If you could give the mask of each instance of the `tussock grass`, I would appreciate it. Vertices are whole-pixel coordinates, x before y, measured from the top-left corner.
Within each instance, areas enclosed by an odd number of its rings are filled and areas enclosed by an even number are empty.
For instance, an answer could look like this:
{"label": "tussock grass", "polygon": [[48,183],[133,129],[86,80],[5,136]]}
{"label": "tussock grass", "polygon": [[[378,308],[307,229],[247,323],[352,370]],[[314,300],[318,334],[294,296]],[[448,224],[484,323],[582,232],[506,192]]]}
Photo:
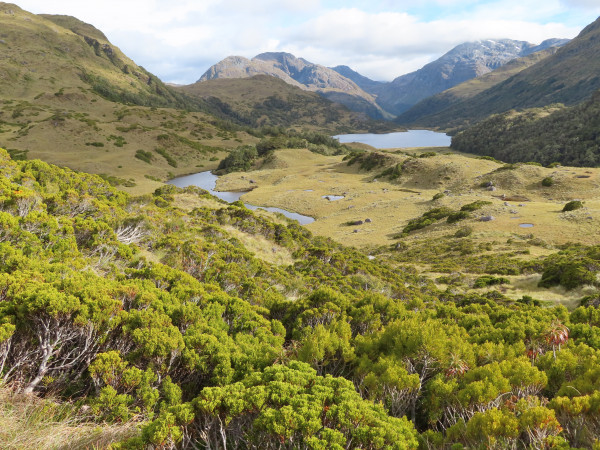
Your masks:
{"label": "tussock grass", "polygon": [[292,265],[295,261],[289,250],[270,241],[259,235],[253,235],[239,231],[236,227],[224,226],[223,228],[241,241],[246,249],[247,249],[256,255],[255,256],[269,263],[281,266],[287,266]]}
{"label": "tussock grass", "polygon": [[597,287],[589,286],[583,286],[575,289],[569,290],[561,286],[554,286],[550,288],[544,288],[537,286],[541,279],[541,274],[532,274],[524,276],[510,277],[512,286],[505,293],[509,298],[517,299],[525,296],[529,296],[547,303],[555,305],[559,304],[564,305],[567,309],[572,310],[579,306],[581,299],[586,296],[598,293]]}
{"label": "tussock grass", "polygon": [[0,446],[3,450],[22,449],[107,449],[111,443],[115,443],[134,436],[139,432],[135,423],[129,423],[114,425],[100,425],[93,423],[74,405],[70,403],[63,403],[48,399],[41,399],[35,396],[18,394],[6,386],[0,386]]}

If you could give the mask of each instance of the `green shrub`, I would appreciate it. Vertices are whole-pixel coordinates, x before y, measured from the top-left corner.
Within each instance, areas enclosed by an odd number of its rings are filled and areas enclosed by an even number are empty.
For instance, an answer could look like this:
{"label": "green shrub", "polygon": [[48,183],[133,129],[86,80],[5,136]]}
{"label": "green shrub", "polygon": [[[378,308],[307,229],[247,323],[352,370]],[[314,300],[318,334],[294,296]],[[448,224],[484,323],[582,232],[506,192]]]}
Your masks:
{"label": "green shrub", "polygon": [[473,231],[473,230],[471,227],[465,226],[463,228],[462,226],[459,230],[458,229],[454,235],[455,237],[460,238],[466,237],[471,235]]}
{"label": "green shrub", "polygon": [[104,174],[99,174],[99,176],[103,178],[106,181],[112,186],[119,186],[121,185],[127,187],[132,187],[136,186],[136,184],[133,179],[126,179],[110,175]]}
{"label": "green shrub", "polygon": [[402,173],[402,165],[400,164],[396,164],[396,165],[389,168],[385,170],[380,174],[379,173],[378,178],[383,178],[387,177],[391,180],[394,180],[400,177]]}
{"label": "green shrub", "polygon": [[555,182],[553,178],[551,177],[546,177],[541,181],[542,186],[547,187],[553,186]]}
{"label": "green shrub", "polygon": [[505,284],[509,283],[508,279],[503,277],[483,276],[478,278],[475,282],[473,286],[475,288],[481,288],[489,286]]}
{"label": "green shrub", "polygon": [[165,148],[160,148],[160,147],[155,149],[156,153],[157,153],[164,157],[168,164],[169,165],[176,168],[178,164],[176,160],[170,155],[168,153]]}
{"label": "green shrub", "polygon": [[493,171],[495,172],[499,172],[509,170],[514,170],[518,168],[519,166],[518,164],[514,163],[508,163],[510,164],[505,164],[501,167],[498,168]]}
{"label": "green shrub", "polygon": [[436,222],[442,219],[447,217],[454,212],[454,211],[449,208],[445,207],[438,207],[440,208],[435,208],[425,213],[419,218],[411,219],[409,222],[404,228],[402,233],[407,234],[412,231],[423,228]]}
{"label": "green shrub", "polygon": [[432,197],[432,201],[434,201],[442,198],[446,195],[445,194],[440,192],[441,193],[437,193]]}
{"label": "green shrub", "polygon": [[470,216],[469,212],[461,210],[462,211],[455,212],[450,214],[447,218],[447,223],[451,224],[469,218]]}
{"label": "green shrub", "polygon": [[479,156],[475,159],[486,160],[492,161],[499,164],[503,164],[503,162],[496,159],[496,158],[489,156]]}
{"label": "green shrub", "polygon": [[123,146],[128,143],[126,141],[122,136],[110,135],[108,138],[109,141],[114,141],[114,145],[118,147],[123,147]]}
{"label": "green shrub", "polygon": [[244,147],[239,147],[231,152],[226,158],[221,161],[218,167],[218,170],[222,170],[228,173],[238,171],[245,171],[249,170],[258,155],[256,148],[253,146],[242,146]]}
{"label": "green shrub", "polygon": [[537,285],[541,287],[548,288],[556,285],[560,285],[570,290],[580,286],[596,284],[596,274],[592,271],[583,263],[579,261],[575,262],[565,261],[554,264],[548,264],[543,272],[541,281]]}
{"label": "green shrub", "polygon": [[140,149],[136,151],[135,158],[139,159],[149,164],[151,164],[153,157],[152,153],[144,151]]}
{"label": "green shrub", "polygon": [[28,159],[27,154],[29,150],[10,149],[6,149],[12,160],[17,161],[24,161]]}
{"label": "green shrub", "polygon": [[493,203],[489,201],[479,200],[462,206],[460,210],[461,211],[474,211],[482,208],[483,206],[492,204]]}
{"label": "green shrub", "polygon": [[564,212],[572,211],[583,208],[583,202],[576,200],[572,201],[571,201],[566,204],[565,205],[562,210]]}

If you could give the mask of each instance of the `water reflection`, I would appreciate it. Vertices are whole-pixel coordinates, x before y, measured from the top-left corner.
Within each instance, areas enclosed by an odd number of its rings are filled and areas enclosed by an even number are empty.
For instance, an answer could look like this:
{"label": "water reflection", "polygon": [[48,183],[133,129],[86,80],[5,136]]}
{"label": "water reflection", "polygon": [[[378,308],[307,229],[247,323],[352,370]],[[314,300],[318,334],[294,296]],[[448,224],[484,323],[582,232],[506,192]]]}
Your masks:
{"label": "water reflection", "polygon": [[451,143],[451,137],[445,134],[428,130],[411,130],[404,132],[399,132],[383,134],[351,134],[334,136],[341,143],[346,143],[357,142],[366,144],[379,149],[421,147],[449,147]]}
{"label": "water reflection", "polygon": [[[176,186],[182,188],[189,186],[196,186],[206,190],[215,196],[230,203],[239,200],[242,195],[247,192],[215,191],[216,183],[218,177],[209,171],[205,171],[194,174],[176,178],[169,181],[168,183]],[[305,225],[314,222],[314,218],[275,207],[262,207],[244,203],[247,208],[252,210],[263,209],[272,212],[278,212],[293,220],[297,220],[300,224]]]}

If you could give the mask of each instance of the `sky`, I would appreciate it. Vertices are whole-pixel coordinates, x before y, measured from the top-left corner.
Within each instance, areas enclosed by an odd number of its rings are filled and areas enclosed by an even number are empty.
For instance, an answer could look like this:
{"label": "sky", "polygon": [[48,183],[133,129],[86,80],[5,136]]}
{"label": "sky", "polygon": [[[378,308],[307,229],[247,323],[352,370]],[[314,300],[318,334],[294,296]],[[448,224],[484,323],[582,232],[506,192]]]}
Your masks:
{"label": "sky", "polygon": [[389,81],[403,74],[411,72],[438,58],[458,44],[475,40],[508,38],[527,41],[536,44],[548,38],[573,38],[587,25],[600,16],[600,0],[263,0],[52,0],[13,0],[19,7],[33,13],[64,14],[74,16],[97,27],[130,58],[166,82],[189,84],[195,82],[210,66],[231,55],[251,58],[265,51],[284,51],[325,66],[345,65],[374,80]]}

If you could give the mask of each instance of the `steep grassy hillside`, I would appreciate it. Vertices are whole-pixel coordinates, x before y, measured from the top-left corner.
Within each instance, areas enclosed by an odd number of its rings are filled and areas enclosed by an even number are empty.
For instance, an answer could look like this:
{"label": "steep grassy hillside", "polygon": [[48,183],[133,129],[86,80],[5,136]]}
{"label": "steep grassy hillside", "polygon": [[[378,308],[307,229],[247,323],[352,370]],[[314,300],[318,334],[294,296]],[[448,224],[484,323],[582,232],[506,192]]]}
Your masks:
{"label": "steep grassy hillside", "polygon": [[101,32],[90,25],[68,16],[34,15],[22,10],[15,5],[7,3],[0,3],[2,31],[2,76],[0,86],[3,97],[27,99],[44,92],[55,93],[62,87],[79,87],[89,89],[110,99],[146,106],[189,107],[192,103],[168,89],[162,82],[129,59],[116,47],[111,44]]}
{"label": "steep grassy hillside", "polygon": [[593,93],[600,88],[600,25],[600,18],[587,27],[575,38],[551,56],[467,100],[453,105],[435,114],[419,119],[420,123],[445,129],[462,128],[482,120],[490,115],[510,110],[545,106],[555,103],[574,105],[590,98]]}
{"label": "steep grassy hillside", "polygon": [[[36,158],[75,169],[104,175],[112,183],[134,192],[150,192],[171,177],[205,169],[213,169],[228,152],[242,145],[257,143],[263,133],[255,128],[263,124],[342,132],[357,129],[364,130],[373,123],[310,93],[287,93],[282,97],[276,96],[277,88],[262,96],[248,109],[231,107],[213,95],[206,99],[193,97],[169,87],[130,60],[108,41],[102,32],[70,16],[33,15],[11,4],[0,3],[1,48],[0,83],[0,143],[18,158]],[[262,93],[269,92],[269,87],[265,86]]]}
{"label": "steep grassy hillside", "polygon": [[521,112],[512,111],[493,116],[453,137],[452,146],[456,150],[498,158],[508,162],[535,161],[545,165],[553,163],[574,166],[598,167],[600,162],[600,92],[598,90],[590,100],[574,107],[550,107],[526,110]]}
{"label": "steep grassy hillside", "polygon": [[317,94],[303,90],[275,77],[264,75],[256,75],[250,78],[228,79],[228,78],[203,81],[187,86],[176,87],[176,89],[189,95],[216,105],[217,103],[253,126],[279,126],[310,129],[322,131],[327,130],[334,134],[352,132],[363,130],[377,130],[393,126],[371,120],[367,115],[350,111],[339,104],[333,104]]}
{"label": "steep grassy hillside", "polygon": [[204,111],[219,112],[207,104],[174,91],[130,60],[106,40],[99,30],[74,18],[65,16],[37,16],[26,12],[11,4],[0,3],[0,22],[2,29],[0,80],[0,143],[21,158],[37,158],[76,169],[105,175],[114,183],[133,190],[151,191],[174,174],[182,174],[197,166],[212,167],[230,149],[254,138],[241,131],[239,126]]}
{"label": "steep grassy hillside", "polygon": [[464,82],[447,90],[421,101],[404,113],[398,116],[395,122],[412,126],[425,126],[430,127],[435,126],[436,122],[429,117],[440,113],[446,109],[455,106],[463,101],[467,101],[478,94],[485,91],[527,68],[539,62],[545,58],[555,53],[558,49],[554,47],[523,57],[515,59],[500,67],[488,73]]}

